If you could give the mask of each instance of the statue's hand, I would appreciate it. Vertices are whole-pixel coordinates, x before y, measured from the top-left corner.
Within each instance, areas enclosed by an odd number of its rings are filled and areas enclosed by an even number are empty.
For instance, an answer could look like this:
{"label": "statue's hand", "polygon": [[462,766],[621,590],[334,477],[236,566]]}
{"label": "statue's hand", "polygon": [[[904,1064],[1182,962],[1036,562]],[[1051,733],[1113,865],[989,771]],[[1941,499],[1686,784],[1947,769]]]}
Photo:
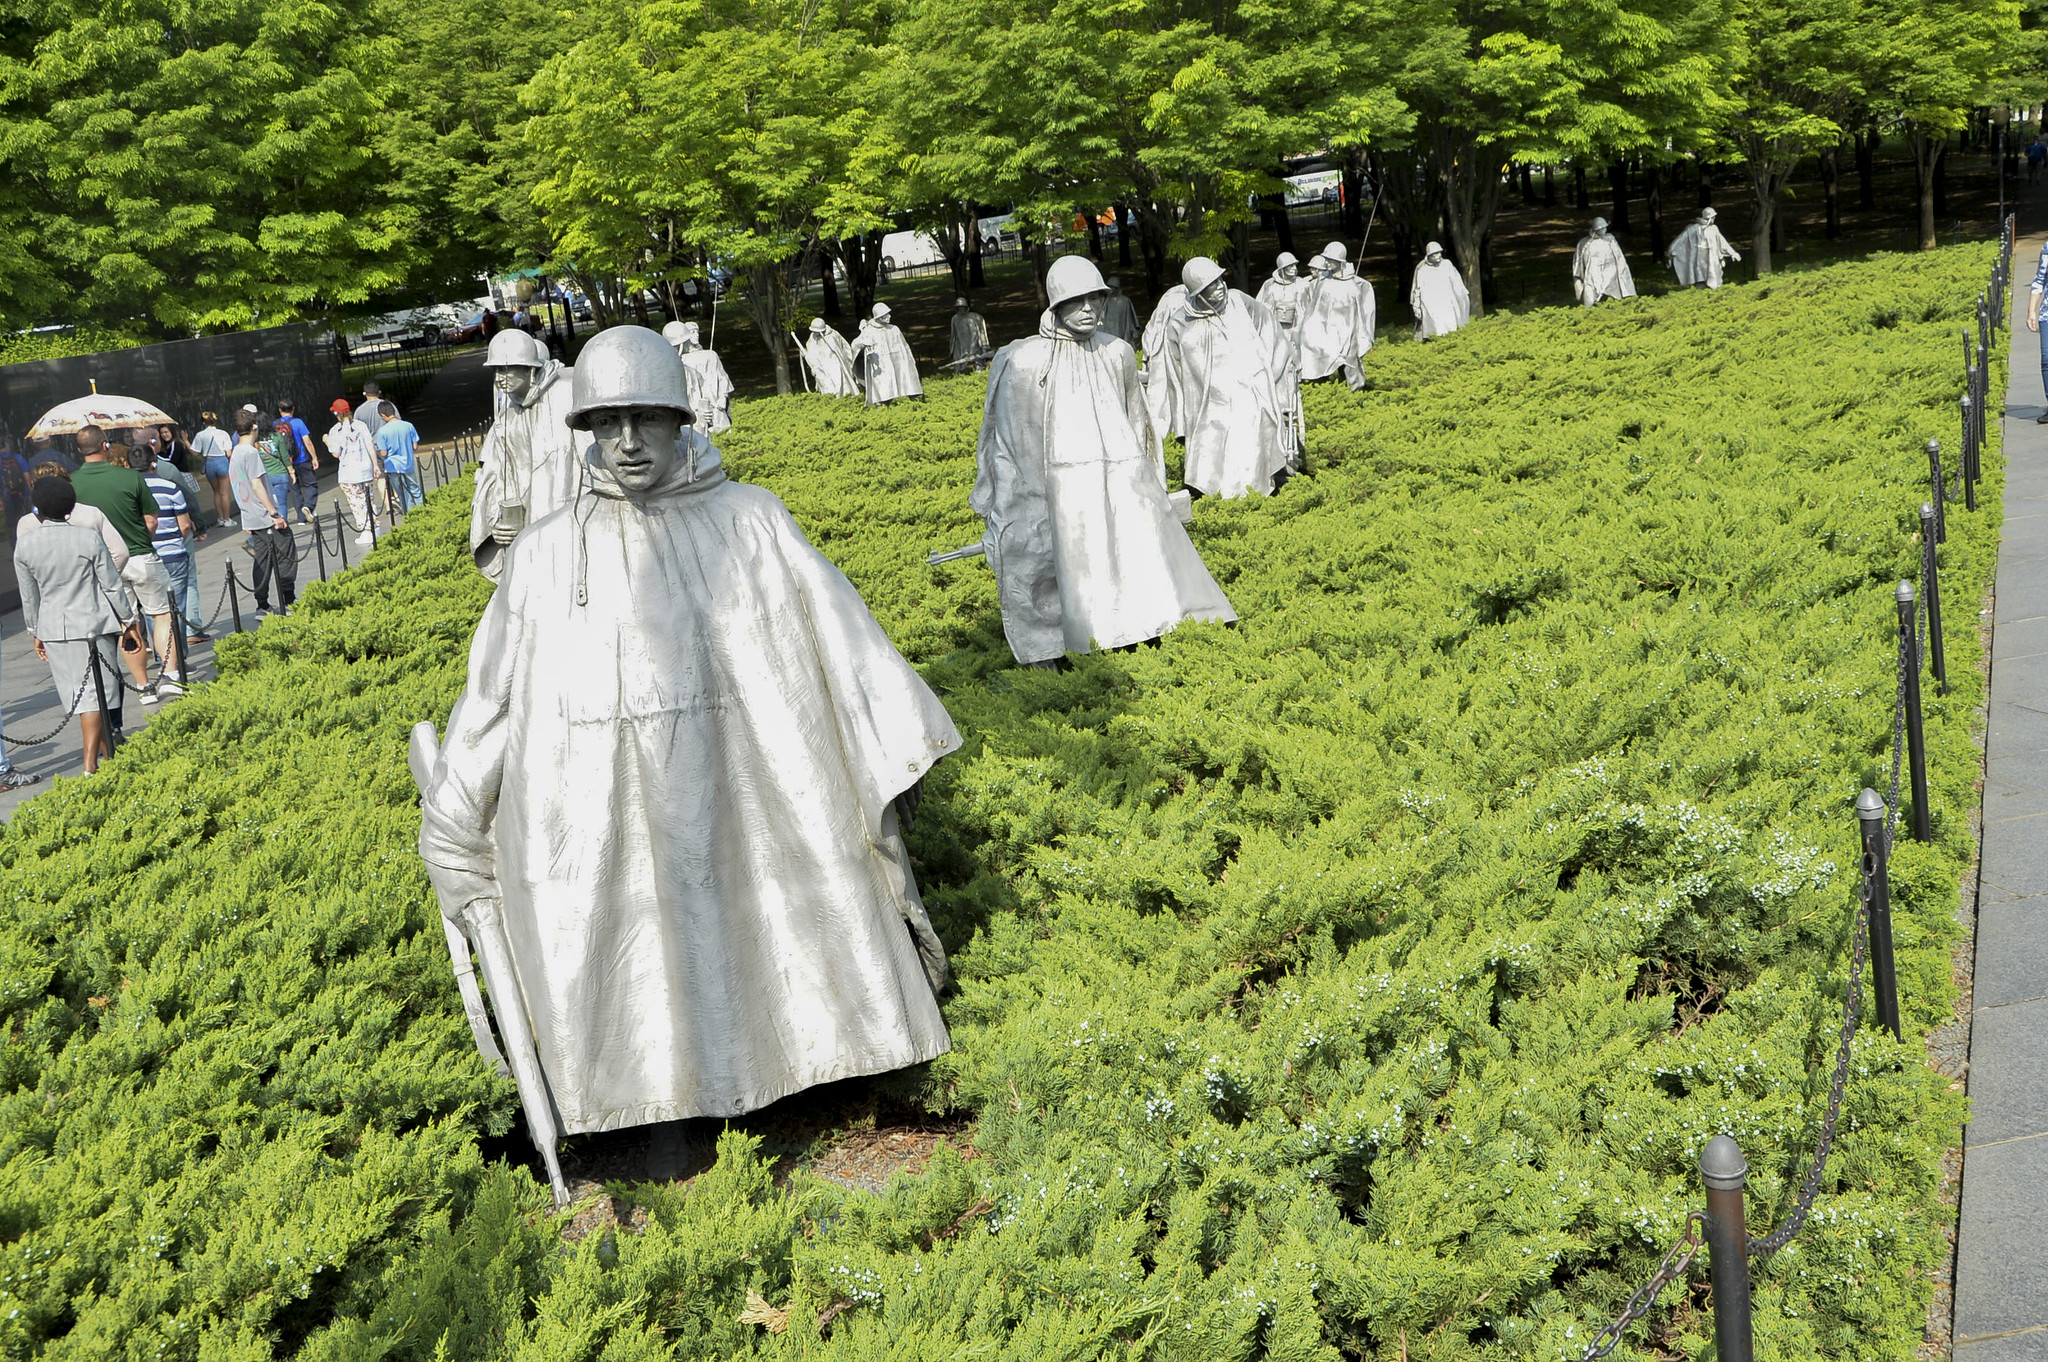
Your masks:
{"label": "statue's hand", "polygon": [[501,523],[492,528],[491,539],[501,547],[511,545],[519,532],[518,528]]}

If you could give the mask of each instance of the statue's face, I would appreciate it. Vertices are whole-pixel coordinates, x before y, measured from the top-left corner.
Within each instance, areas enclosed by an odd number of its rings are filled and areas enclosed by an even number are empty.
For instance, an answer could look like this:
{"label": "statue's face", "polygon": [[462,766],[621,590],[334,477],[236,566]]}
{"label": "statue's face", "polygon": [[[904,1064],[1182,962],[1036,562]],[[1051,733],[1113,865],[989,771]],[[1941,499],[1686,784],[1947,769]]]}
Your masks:
{"label": "statue's face", "polygon": [[493,370],[496,390],[515,400],[523,398],[533,386],[537,371],[529,367],[517,365],[506,365]]}
{"label": "statue's face", "polygon": [[1427,264],[1435,265],[1441,262],[1443,258],[1442,251],[1439,249],[1429,251],[1426,257]]}
{"label": "statue's face", "polygon": [[603,408],[589,414],[590,428],[603,462],[628,492],[647,492],[663,482],[677,461],[677,444],[684,423],[682,413],[667,407]]}
{"label": "statue's face", "polygon": [[1224,303],[1228,289],[1227,278],[1219,277],[1201,290],[1199,296],[1205,306],[1212,310],[1220,308]]}
{"label": "statue's face", "polygon": [[1326,278],[1334,274],[1335,264],[1326,258],[1320,257],[1311,263],[1311,270],[1318,278]]}
{"label": "statue's face", "polygon": [[1092,293],[1063,301],[1054,307],[1055,323],[1060,330],[1074,338],[1085,340],[1097,330],[1103,318],[1103,305],[1106,294]]}
{"label": "statue's face", "polygon": [[1276,271],[1276,276],[1283,281],[1292,281],[1298,277],[1298,268],[1294,263],[1280,265]]}

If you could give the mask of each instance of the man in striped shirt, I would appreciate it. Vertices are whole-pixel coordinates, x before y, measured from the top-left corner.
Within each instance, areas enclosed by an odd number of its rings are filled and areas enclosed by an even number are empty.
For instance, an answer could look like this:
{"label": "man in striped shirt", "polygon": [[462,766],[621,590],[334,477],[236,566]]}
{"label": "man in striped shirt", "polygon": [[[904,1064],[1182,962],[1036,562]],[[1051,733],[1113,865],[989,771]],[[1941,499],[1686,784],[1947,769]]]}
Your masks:
{"label": "man in striped shirt", "polygon": [[160,560],[169,585],[171,609],[185,616],[188,640],[206,641],[199,609],[196,563],[191,552],[193,529],[188,498],[176,481],[158,472],[153,461],[146,465],[137,462],[137,471],[143,472],[145,485],[156,501],[159,513],[152,529],[152,546]]}

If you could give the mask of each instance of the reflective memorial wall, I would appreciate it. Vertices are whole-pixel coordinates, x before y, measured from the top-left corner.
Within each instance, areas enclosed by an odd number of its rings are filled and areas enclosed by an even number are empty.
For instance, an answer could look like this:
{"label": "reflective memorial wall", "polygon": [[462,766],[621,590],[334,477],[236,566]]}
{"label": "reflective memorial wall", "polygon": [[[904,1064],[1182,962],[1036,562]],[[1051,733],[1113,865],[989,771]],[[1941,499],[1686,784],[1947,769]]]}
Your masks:
{"label": "reflective memorial wall", "polygon": [[73,452],[69,437],[59,437],[53,451],[47,442],[25,440],[25,434],[46,411],[64,401],[97,391],[144,399],[181,421],[188,435],[198,428],[200,411],[214,410],[231,429],[232,412],[251,402],[269,418],[283,401],[294,402],[300,415],[311,420],[344,391],[341,343],[331,326],[309,323],[157,344],[79,356],[0,366],[0,499],[6,509],[0,531],[0,600],[10,610],[20,605],[12,567],[15,522],[27,510],[25,468],[55,452],[70,463]]}

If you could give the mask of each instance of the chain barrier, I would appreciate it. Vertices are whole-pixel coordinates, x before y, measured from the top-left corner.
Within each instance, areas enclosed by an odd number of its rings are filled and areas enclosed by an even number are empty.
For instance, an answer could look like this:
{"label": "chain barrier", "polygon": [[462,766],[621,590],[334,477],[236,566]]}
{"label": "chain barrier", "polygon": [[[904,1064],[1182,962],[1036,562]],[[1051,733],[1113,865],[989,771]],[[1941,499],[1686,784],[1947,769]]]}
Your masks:
{"label": "chain barrier", "polygon": [[84,693],[91,680],[91,669],[89,665],[81,677],[78,691],[67,710],[48,733],[36,738],[24,739],[0,734],[0,741],[19,748],[35,747],[47,744],[61,734],[72,718],[76,716],[82,703]]}
{"label": "chain barrier", "polygon": [[1679,1241],[1667,1252],[1654,1273],[1630,1298],[1617,1318],[1596,1336],[1581,1356],[1581,1362],[1594,1362],[1611,1354],[1620,1343],[1626,1329],[1646,1315],[1663,1289],[1687,1271],[1703,1244],[1704,1216],[1697,1211],[1687,1215],[1685,1232]]}
{"label": "chain barrier", "polygon": [[1769,1257],[1795,1238],[1810,1214],[1834,1142],[1850,1064],[1852,1045],[1861,1010],[1861,982],[1869,945],[1869,923],[1876,867],[1868,855],[1863,857],[1843,1023],[1828,1102],[1814,1156],[1794,1207],[1784,1224],[1766,1238],[1749,1238],[1746,1249],[1750,1257]]}

